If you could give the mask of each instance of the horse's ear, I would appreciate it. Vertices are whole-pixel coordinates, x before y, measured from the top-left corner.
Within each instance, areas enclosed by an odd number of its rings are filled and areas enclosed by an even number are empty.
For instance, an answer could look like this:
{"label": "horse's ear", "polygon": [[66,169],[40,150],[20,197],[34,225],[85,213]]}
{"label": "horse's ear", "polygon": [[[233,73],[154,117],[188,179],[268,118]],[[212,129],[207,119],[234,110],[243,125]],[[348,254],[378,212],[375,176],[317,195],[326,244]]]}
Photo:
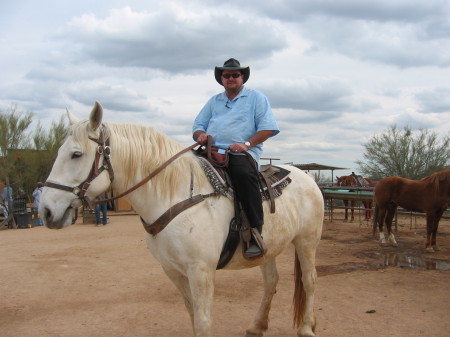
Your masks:
{"label": "horse's ear", "polygon": [[72,125],[78,122],[79,120],[66,108],[67,115],[69,120],[70,125]]}
{"label": "horse's ear", "polygon": [[101,105],[98,101],[96,101],[92,110],[90,114],[89,120],[90,122],[90,127],[95,131],[101,125],[103,113],[103,109]]}

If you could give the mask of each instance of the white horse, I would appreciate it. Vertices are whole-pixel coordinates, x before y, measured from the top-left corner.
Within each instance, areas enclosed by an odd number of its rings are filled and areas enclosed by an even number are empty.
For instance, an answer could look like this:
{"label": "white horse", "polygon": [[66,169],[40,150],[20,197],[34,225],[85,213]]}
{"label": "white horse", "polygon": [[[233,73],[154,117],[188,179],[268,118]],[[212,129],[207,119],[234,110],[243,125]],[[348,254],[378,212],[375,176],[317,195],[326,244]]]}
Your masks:
{"label": "white horse", "polygon": [[[71,224],[71,211],[81,204],[81,195],[92,199],[111,187],[117,195],[131,188],[181,150],[182,146],[157,130],[147,126],[106,123],[102,123],[103,109],[97,101],[88,120],[79,121],[68,111],[71,128],[69,135],[59,152],[42,194],[40,209],[47,227],[55,229],[61,229]],[[276,213],[270,214],[268,202],[264,202],[265,221],[262,234],[268,250],[264,256],[255,260],[244,260],[240,245],[231,260],[224,269],[240,269],[260,266],[264,281],[264,292],[260,306],[252,322],[246,331],[246,336],[251,337],[261,336],[268,327],[268,317],[272,298],[276,291],[278,276],[275,259],[291,242],[296,248],[295,263],[294,322],[298,328],[297,336],[308,337],[315,336],[314,296],[316,275],[315,262],[316,250],[321,236],[324,213],[323,197],[316,183],[302,171],[287,165],[292,181],[277,199]],[[177,215],[159,234],[153,236],[145,232],[149,249],[181,293],[192,322],[194,335],[198,337],[210,337],[212,322],[211,316],[216,268],[222,248],[228,234],[230,221],[234,215],[234,204],[226,197],[214,195]],[[152,179],[126,196],[135,211],[148,223],[152,223],[171,206],[196,194],[209,195],[213,190],[202,170],[197,157],[189,151],[170,164]],[[108,139],[111,152],[109,167],[113,168],[115,177],[111,182],[110,169],[99,170],[92,181],[84,183],[89,175],[105,163],[104,154],[96,155],[100,147],[95,141],[101,142],[102,137]]]}

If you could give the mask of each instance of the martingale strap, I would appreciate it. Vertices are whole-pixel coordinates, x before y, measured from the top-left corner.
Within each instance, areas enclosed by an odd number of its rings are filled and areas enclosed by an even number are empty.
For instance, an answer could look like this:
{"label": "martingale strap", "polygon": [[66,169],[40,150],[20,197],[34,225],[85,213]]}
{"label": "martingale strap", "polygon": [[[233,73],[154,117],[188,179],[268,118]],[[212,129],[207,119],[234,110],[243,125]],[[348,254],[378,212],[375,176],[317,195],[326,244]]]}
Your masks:
{"label": "martingale strap", "polygon": [[153,223],[149,224],[141,217],[141,221],[144,226],[145,230],[151,235],[155,236],[159,233],[178,215],[185,210],[201,202],[207,198],[213,196],[220,195],[216,192],[205,195],[201,194],[194,196],[188,199],[182,201],[176,204],[171,207],[164,213]]}

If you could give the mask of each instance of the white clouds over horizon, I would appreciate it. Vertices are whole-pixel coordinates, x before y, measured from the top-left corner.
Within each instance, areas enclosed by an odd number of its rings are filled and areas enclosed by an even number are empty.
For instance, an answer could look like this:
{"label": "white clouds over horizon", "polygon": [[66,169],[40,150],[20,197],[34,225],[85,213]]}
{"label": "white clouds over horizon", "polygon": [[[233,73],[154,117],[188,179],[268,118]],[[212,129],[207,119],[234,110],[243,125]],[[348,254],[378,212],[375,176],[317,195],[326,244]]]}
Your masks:
{"label": "white clouds over horizon", "polygon": [[105,119],[114,122],[131,122],[152,125],[183,143],[189,144],[192,120],[210,96],[222,90],[214,80],[213,69],[232,56],[252,69],[248,86],[263,91],[269,98],[283,132],[266,143],[264,156],[275,156],[283,162],[309,163],[316,162],[356,170],[354,162],[362,158],[363,144],[371,135],[381,132],[391,125],[409,126],[414,129],[427,128],[443,136],[448,135],[450,124],[450,86],[448,73],[450,65],[450,6],[447,0],[421,1],[417,0],[371,1],[344,0],[290,1],[263,2],[255,0],[222,2],[215,0],[192,1],[188,4],[180,1],[98,1],[94,3],[85,0],[63,5],[56,0],[32,1],[20,0],[13,3],[1,3],[0,10],[2,80],[0,84],[0,109],[4,111],[14,103],[21,110],[33,111],[44,125],[58,119],[67,107],[80,118],[86,117],[96,99],[105,107]]}

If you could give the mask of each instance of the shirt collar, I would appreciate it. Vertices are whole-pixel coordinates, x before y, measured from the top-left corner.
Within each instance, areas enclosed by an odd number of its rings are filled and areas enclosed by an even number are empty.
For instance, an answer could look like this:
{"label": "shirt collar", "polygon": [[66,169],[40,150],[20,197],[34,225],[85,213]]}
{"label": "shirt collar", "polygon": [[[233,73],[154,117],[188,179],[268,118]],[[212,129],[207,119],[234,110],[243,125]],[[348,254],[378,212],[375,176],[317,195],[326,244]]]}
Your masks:
{"label": "shirt collar", "polygon": [[[233,101],[241,97],[249,96],[248,95],[248,89],[244,86],[240,92],[238,94],[233,100]],[[227,96],[225,91],[221,93],[221,99],[228,101],[228,96]]]}

